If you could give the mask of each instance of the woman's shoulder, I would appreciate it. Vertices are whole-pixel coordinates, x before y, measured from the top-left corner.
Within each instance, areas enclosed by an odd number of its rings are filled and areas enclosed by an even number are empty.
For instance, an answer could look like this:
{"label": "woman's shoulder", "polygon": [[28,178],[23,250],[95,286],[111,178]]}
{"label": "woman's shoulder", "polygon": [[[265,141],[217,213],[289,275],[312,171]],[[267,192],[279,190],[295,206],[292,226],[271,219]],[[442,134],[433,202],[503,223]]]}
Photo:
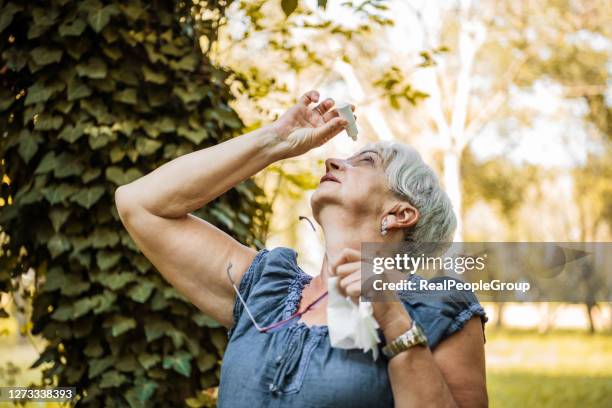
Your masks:
{"label": "woman's shoulder", "polygon": [[255,273],[258,279],[263,276],[275,275],[279,277],[284,276],[294,276],[301,272],[297,261],[298,253],[292,248],[280,246],[281,247],[268,248],[268,247],[260,249],[255,256],[246,273]]}
{"label": "woman's shoulder", "polygon": [[256,289],[260,292],[264,291],[268,293],[276,291],[281,291],[289,284],[303,275],[305,280],[309,277],[300,268],[297,262],[298,253],[293,249],[288,247],[282,247],[268,248],[267,247],[259,250],[244,275],[241,282],[240,287],[240,292],[246,292],[247,296]]}
{"label": "woman's shoulder", "polygon": [[463,328],[472,317],[479,316],[484,330],[484,325],[488,320],[486,313],[474,292],[470,290],[457,290],[456,285],[448,284],[452,281],[461,282],[461,280],[450,276],[440,276],[429,279],[414,275],[412,280],[416,282],[416,290],[403,292],[399,295],[410,316],[423,327],[431,349],[435,348],[441,341]]}

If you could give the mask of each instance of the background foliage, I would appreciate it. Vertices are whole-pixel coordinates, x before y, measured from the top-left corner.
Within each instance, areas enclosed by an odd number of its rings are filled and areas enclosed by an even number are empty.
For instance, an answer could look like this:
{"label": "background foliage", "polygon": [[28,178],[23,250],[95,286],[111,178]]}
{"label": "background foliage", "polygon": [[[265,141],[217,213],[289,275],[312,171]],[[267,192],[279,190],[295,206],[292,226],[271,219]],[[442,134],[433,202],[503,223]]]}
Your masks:
{"label": "background foliage", "polygon": [[[1,160],[3,176],[0,224],[9,236],[0,259],[0,291],[11,290],[11,278],[32,268],[36,271],[32,332],[50,341],[35,366],[48,362],[52,363],[44,372],[44,383],[75,386],[84,404],[95,406],[134,406],[179,406],[199,389],[217,384],[220,358],[227,342],[224,328],[200,313],[161,278],[121,226],[113,201],[114,189],[185,153],[221,142],[239,131],[244,124],[228,104],[232,97],[228,82],[229,72],[213,65],[198,45],[201,34],[211,42],[216,40],[217,24],[228,2],[180,2],[159,0],[148,3],[92,0],[80,1],[56,0],[25,2],[16,1],[0,2],[0,25],[2,65],[0,95]],[[211,222],[245,243],[259,248],[267,226],[265,216],[268,207],[259,186],[247,180],[196,214]]]}

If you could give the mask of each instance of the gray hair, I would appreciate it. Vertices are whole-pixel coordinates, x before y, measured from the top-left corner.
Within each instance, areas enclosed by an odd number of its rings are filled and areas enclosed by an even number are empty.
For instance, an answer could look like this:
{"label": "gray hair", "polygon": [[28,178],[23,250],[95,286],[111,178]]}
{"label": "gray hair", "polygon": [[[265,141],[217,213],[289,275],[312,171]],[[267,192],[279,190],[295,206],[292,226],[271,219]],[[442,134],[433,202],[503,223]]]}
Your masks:
{"label": "gray hair", "polygon": [[[413,148],[405,144],[388,141],[383,141],[365,146],[362,150],[373,150],[381,156],[389,187],[392,192],[400,199],[407,201],[419,211],[419,219],[416,225],[405,230],[404,241],[416,243],[448,243],[452,242],[457,223],[450,199],[440,185],[438,178],[434,172],[422,159],[419,153]],[[430,249],[424,252],[432,252]]]}

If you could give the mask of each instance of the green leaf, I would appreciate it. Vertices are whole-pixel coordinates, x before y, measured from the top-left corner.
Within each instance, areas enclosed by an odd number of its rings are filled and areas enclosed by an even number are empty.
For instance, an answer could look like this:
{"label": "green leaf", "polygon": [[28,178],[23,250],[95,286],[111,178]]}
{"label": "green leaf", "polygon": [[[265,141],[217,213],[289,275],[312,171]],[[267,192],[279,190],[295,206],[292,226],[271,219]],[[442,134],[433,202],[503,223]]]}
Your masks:
{"label": "green leaf", "polygon": [[173,69],[178,70],[184,70],[189,72],[193,72],[197,66],[199,61],[199,57],[194,53],[192,53],[187,55],[182,58],[177,62],[171,61],[169,66]]}
{"label": "green leaf", "polygon": [[217,361],[217,359],[213,353],[200,353],[197,357],[197,359],[196,359],[198,367],[201,372],[205,372],[214,367]]}
{"label": "green leaf", "polygon": [[193,142],[194,144],[198,145],[204,140],[208,137],[208,133],[206,129],[202,128],[197,130],[193,130],[187,127],[183,126],[179,126],[177,133],[182,136]]}
{"label": "green leaf", "polygon": [[106,45],[103,45],[102,48],[105,55],[114,61],[118,61],[123,55],[123,54],[120,48]]}
{"label": "green leaf", "polygon": [[112,163],[115,163],[121,161],[125,156],[125,152],[122,147],[119,146],[115,146],[111,149],[110,154],[110,158]]}
{"label": "green leaf", "polygon": [[88,22],[93,29],[98,33],[109,23],[111,17],[119,13],[119,11],[116,6],[112,5],[108,5],[101,8],[97,8],[90,11],[88,15]]}
{"label": "green leaf", "polygon": [[84,183],[88,183],[92,180],[96,179],[101,174],[101,170],[98,168],[92,168],[94,169],[89,169],[87,170],[83,173],[81,178]]}
{"label": "green leaf", "polygon": [[181,350],[171,356],[164,357],[163,362],[163,368],[168,369],[173,369],[178,373],[186,377],[189,377],[191,372],[191,364],[192,356],[187,352]]}
{"label": "green leaf", "polygon": [[67,219],[70,214],[70,210],[63,207],[53,207],[49,212],[49,217],[55,231],[58,232]]}
{"label": "green leaf", "polygon": [[84,171],[84,166],[73,156],[68,153],[64,152],[57,157],[56,161],[56,165],[54,169],[54,174],[56,178],[63,178],[75,175],[79,175]]}
{"label": "green leaf", "polygon": [[75,202],[89,210],[103,195],[105,191],[104,187],[100,186],[95,186],[88,188],[81,188],[79,192],[73,196],[72,195],[71,201]]}
{"label": "green leaf", "polygon": [[192,320],[200,327],[204,327],[217,328],[222,327],[222,325],[212,318],[203,314],[199,313],[192,317]]}
{"label": "green leaf", "polygon": [[154,153],[162,146],[162,142],[143,137],[139,137],[136,141],[136,149],[141,156],[146,156],[150,155]]}
{"label": "green leaf", "polygon": [[131,168],[124,172],[122,169],[116,166],[111,166],[106,169],[106,178],[119,186],[130,183],[135,180],[143,176],[142,172],[136,168]]}
{"label": "green leaf", "polygon": [[53,267],[46,272],[45,278],[43,287],[42,292],[48,292],[53,291],[59,289],[64,285],[65,279],[65,275],[63,270],[59,267]]}
{"label": "green leaf", "polygon": [[92,338],[88,339],[87,344],[83,350],[84,354],[88,357],[99,357],[104,353],[104,349],[102,348],[100,344],[100,340],[95,338]]}
{"label": "green leaf", "polygon": [[91,237],[92,243],[94,248],[112,247],[118,243],[120,239],[120,237],[118,233],[109,228],[100,227],[96,227]]}
{"label": "green leaf", "polygon": [[30,53],[35,63],[40,66],[44,66],[52,63],[56,63],[60,61],[63,53],[61,49],[55,49],[44,46],[40,46],[33,49]]}
{"label": "green leaf", "polygon": [[147,281],[142,280],[138,282],[135,286],[133,286],[127,291],[127,295],[133,300],[139,303],[143,303],[149,298],[155,287],[154,283]]}
{"label": "green leaf", "polygon": [[34,129],[39,130],[57,130],[62,125],[63,121],[63,117],[58,115],[52,115],[48,113],[40,113],[35,119],[35,124]]}
{"label": "green leaf", "polygon": [[10,2],[4,6],[0,11],[0,33],[7,27],[10,25],[13,19],[14,15],[23,9],[21,5],[18,5]]}
{"label": "green leaf", "polygon": [[117,370],[124,372],[132,372],[132,373],[139,369],[139,364],[136,359],[134,355],[130,354],[120,360],[115,366]]}
{"label": "green leaf", "polygon": [[158,320],[154,321],[147,321],[144,327],[145,331],[145,335],[147,342],[151,342],[163,336],[163,335],[171,330],[174,330],[174,328],[169,322]]}
{"label": "green leaf", "polygon": [[108,356],[101,359],[93,359],[89,360],[89,365],[88,376],[91,380],[105,371],[110,367],[114,365],[115,361],[114,356]]}
{"label": "green leaf", "polygon": [[44,80],[39,80],[28,88],[26,98],[23,105],[27,106],[46,101],[53,95],[58,92],[64,89],[65,85],[61,82],[57,82],[52,85],[46,85]]}
{"label": "green leaf", "polygon": [[78,300],[74,303],[73,314],[73,318],[78,318],[86,314],[93,309],[93,307],[97,305],[96,299],[86,297]]}
{"label": "green leaf", "polygon": [[76,77],[72,77],[67,83],[67,97],[69,101],[89,97],[92,93],[91,88],[81,81]]}
{"label": "green leaf", "polygon": [[128,283],[132,282],[136,280],[136,276],[134,273],[126,272],[121,272],[119,273],[103,273],[99,279],[100,283],[112,290],[115,291],[122,288]]}
{"label": "green leaf", "polygon": [[112,252],[108,251],[97,251],[96,258],[97,264],[101,270],[106,270],[116,265],[119,261],[121,257],[121,253]]}
{"label": "green leaf", "polygon": [[129,19],[134,21],[138,19],[142,15],[146,12],[145,11],[140,1],[133,1],[121,6],[120,7],[123,12]]}
{"label": "green leaf", "polygon": [[76,142],[84,133],[84,124],[80,123],[75,126],[69,124],[64,126],[64,127],[58,136],[61,139],[65,140],[70,143]]}
{"label": "green leaf", "polygon": [[64,252],[68,251],[71,247],[71,243],[64,235],[60,234],[56,234],[48,241],[47,246],[51,254],[51,258],[55,258]]}
{"label": "green leaf", "polygon": [[73,305],[71,304],[62,304],[51,314],[51,318],[55,320],[64,322],[70,320],[72,320],[73,312]]}
{"label": "green leaf", "polygon": [[118,387],[127,381],[127,376],[115,370],[111,370],[103,374],[101,380],[98,384],[100,388],[104,389],[105,388],[109,388]]}
{"label": "green leaf", "polygon": [[74,273],[70,273],[65,276],[64,280],[64,284],[61,289],[61,293],[65,295],[72,296],[80,295],[85,291],[89,289],[91,285],[88,281],[83,281],[80,276]]}
{"label": "green leaf", "polygon": [[131,408],[134,408],[146,406],[146,402],[152,397],[159,385],[155,381],[142,377],[138,377],[136,380],[136,386],[126,392],[126,398]]}
{"label": "green leaf", "polygon": [[63,183],[58,186],[56,185],[49,186],[42,189],[43,196],[45,197],[50,204],[55,205],[53,204],[63,203],[79,189],[71,185]]}
{"label": "green leaf", "polygon": [[159,84],[163,84],[167,82],[167,78],[165,74],[162,72],[156,72],[149,68],[145,65],[143,65],[142,70],[144,75],[145,81],[154,83]]}
{"label": "green leaf", "polygon": [[287,17],[291,15],[296,9],[297,8],[298,0],[281,0],[281,6],[284,13]]}
{"label": "green leaf", "polygon": [[[29,58],[29,52],[24,49],[18,49],[15,47],[10,48],[2,53],[2,56],[6,62],[7,67],[11,70],[16,71],[20,71],[25,67],[28,62]],[[0,20],[2,17],[0,15]]]}
{"label": "green leaf", "polygon": [[38,150],[38,146],[43,140],[39,133],[31,133],[26,129],[22,129],[19,135],[19,146],[18,151],[25,163],[29,163],[30,159],[35,155]]}
{"label": "green leaf", "polygon": [[227,336],[223,330],[215,330],[210,333],[210,339],[213,344],[217,350],[219,354],[223,353],[227,345]]}
{"label": "green leaf", "polygon": [[80,36],[86,28],[86,22],[78,17],[71,21],[66,21],[59,26],[58,29],[60,36],[64,37],[71,36]]}
{"label": "green leaf", "polygon": [[34,172],[34,174],[42,174],[50,171],[54,169],[56,164],[56,157],[54,151],[50,151],[45,154],[45,155],[37,167]]}
{"label": "green leaf", "polygon": [[161,357],[160,356],[156,354],[143,353],[137,356],[139,363],[145,368],[143,369],[147,370],[157,364],[161,361]]}
{"label": "green leaf", "polygon": [[98,296],[98,301],[99,301],[98,305],[94,310],[94,314],[100,314],[105,313],[112,309],[115,304],[117,296],[115,293],[105,290],[103,294]]}
{"label": "green leaf", "polygon": [[115,316],[112,320],[111,333],[114,338],[136,327],[137,324],[135,319],[127,317],[119,316]]}
{"label": "green leaf", "polygon": [[128,88],[114,93],[113,100],[127,104],[135,105],[138,103],[137,92],[136,88]]}
{"label": "green leaf", "polygon": [[88,63],[81,63],[76,66],[76,69],[79,76],[84,77],[88,77],[94,79],[101,79],[106,78],[107,74],[107,67],[105,62],[101,58],[93,57],[86,62]]}

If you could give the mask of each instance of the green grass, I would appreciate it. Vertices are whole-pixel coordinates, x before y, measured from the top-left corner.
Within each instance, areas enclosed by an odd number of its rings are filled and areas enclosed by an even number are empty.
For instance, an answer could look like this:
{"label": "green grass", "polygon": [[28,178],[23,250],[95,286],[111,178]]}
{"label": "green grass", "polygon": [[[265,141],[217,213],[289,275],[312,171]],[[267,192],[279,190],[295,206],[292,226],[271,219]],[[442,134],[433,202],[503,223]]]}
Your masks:
{"label": "green grass", "polygon": [[[534,331],[514,330],[504,330],[498,331],[487,328],[486,356],[487,360],[487,377],[490,406],[494,408],[516,407],[527,408],[566,407],[595,408],[612,406],[612,334],[601,334],[589,335],[583,332],[573,331],[554,331],[544,334],[540,334]],[[32,346],[27,344],[18,344],[14,335],[15,327],[10,327],[0,322],[0,329],[8,329],[12,336],[0,336],[0,366],[10,360],[23,369],[16,380],[19,385],[26,385],[31,381],[37,381],[41,378],[39,369],[30,370],[26,367],[36,359],[36,353]],[[25,407],[43,407],[38,404],[29,404]],[[60,406],[57,404],[47,404],[48,408]],[[43,343],[36,345],[42,349]]]}
{"label": "green grass", "polygon": [[582,332],[556,331],[550,333],[542,334],[532,331],[492,331],[487,331],[487,376],[490,406],[494,408],[519,407],[610,407],[612,403],[612,335],[608,334],[589,335]]}

